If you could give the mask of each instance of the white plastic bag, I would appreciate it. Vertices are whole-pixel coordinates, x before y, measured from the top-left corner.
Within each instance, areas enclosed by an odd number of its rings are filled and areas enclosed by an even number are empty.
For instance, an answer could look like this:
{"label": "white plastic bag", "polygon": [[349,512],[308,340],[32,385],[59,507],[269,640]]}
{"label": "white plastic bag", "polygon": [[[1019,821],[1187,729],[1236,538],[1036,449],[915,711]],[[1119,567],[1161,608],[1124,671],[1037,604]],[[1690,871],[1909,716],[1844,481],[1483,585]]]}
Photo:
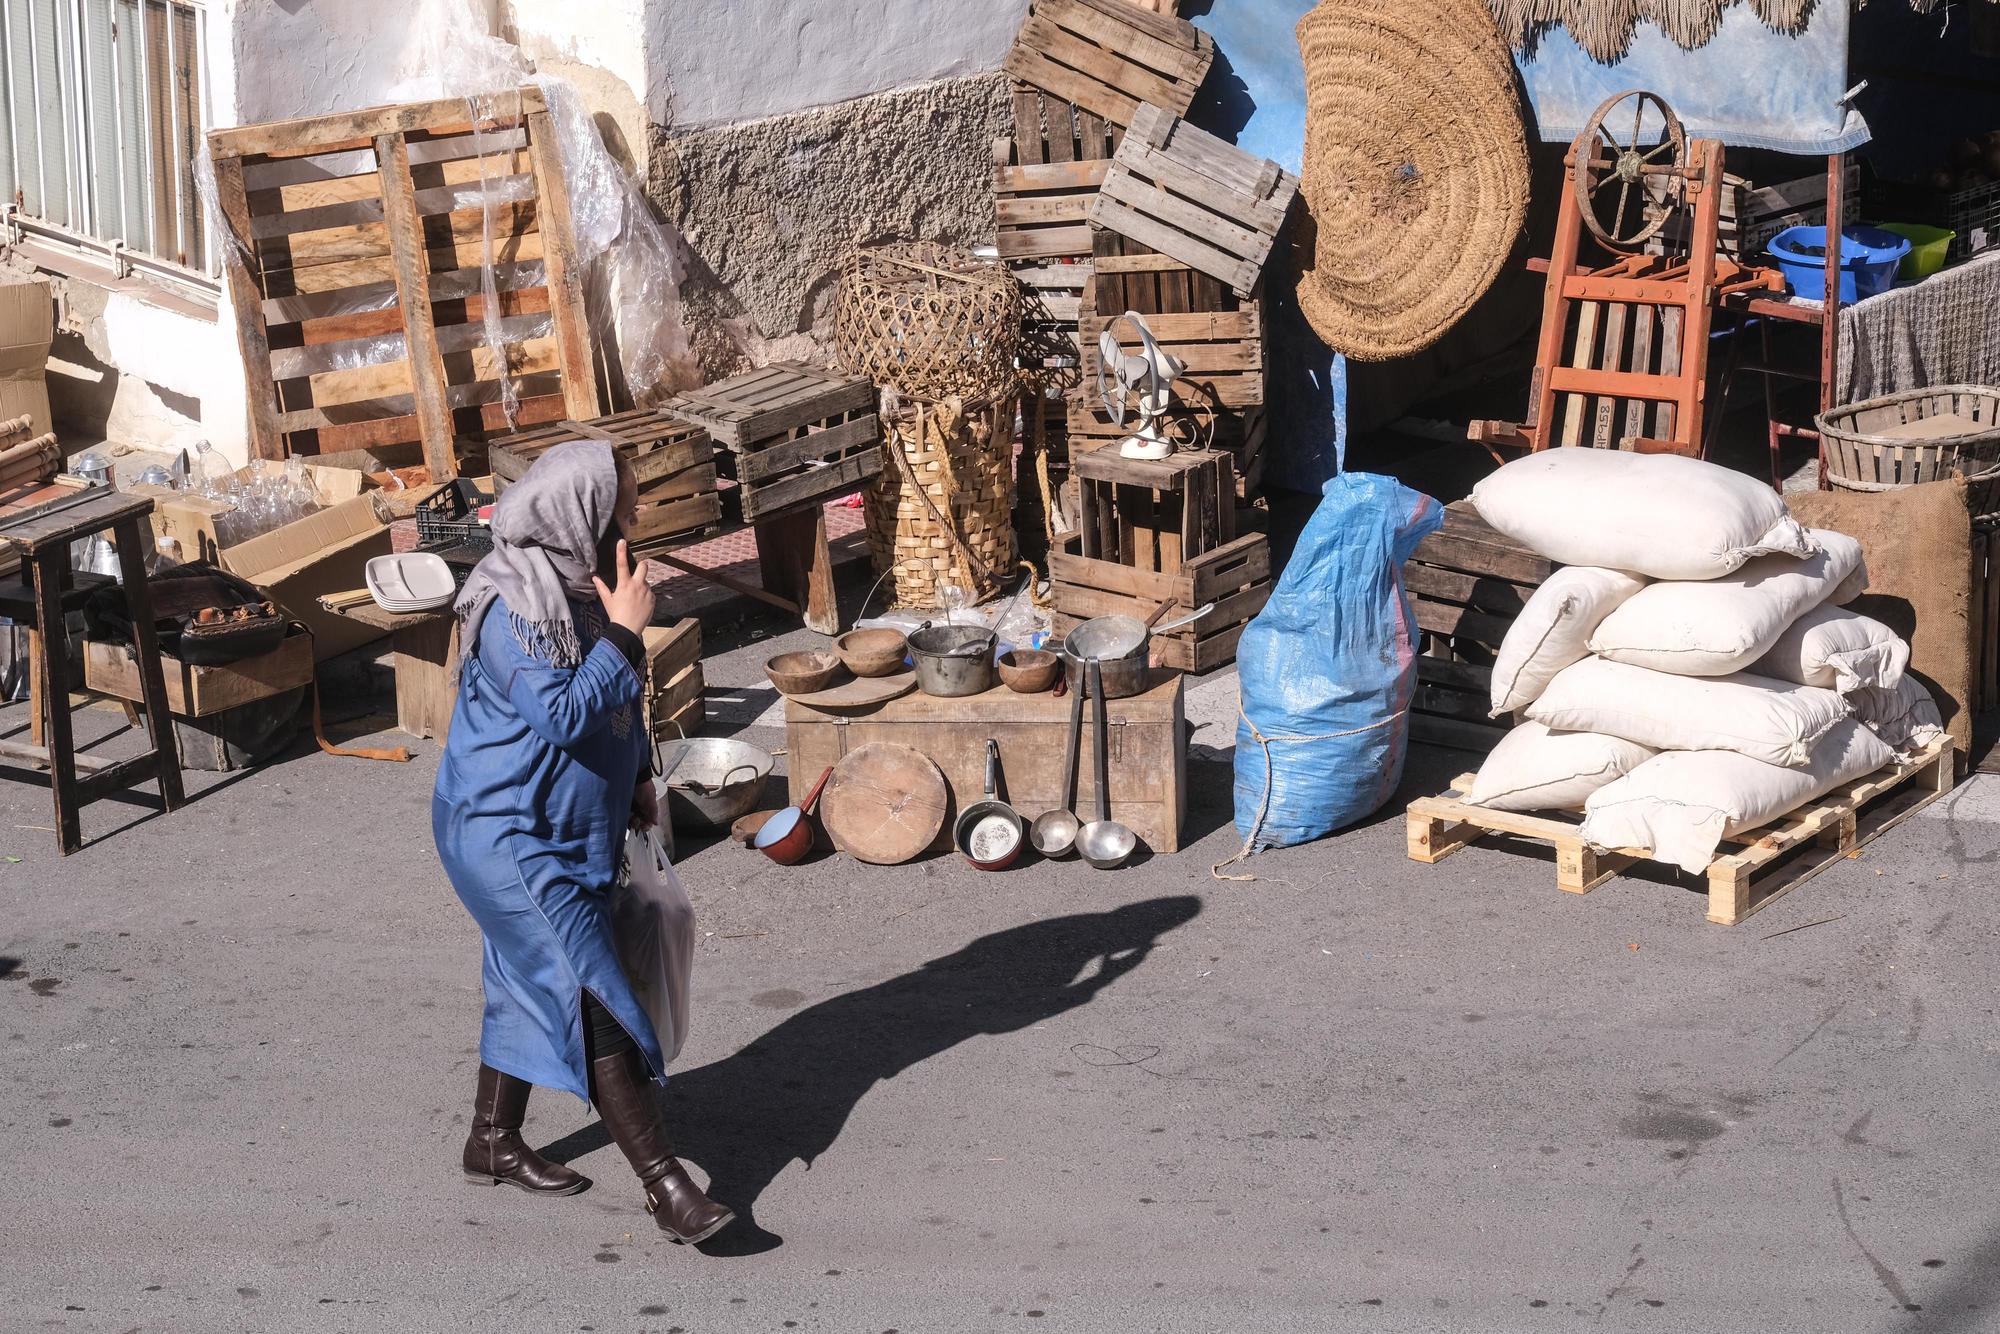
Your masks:
{"label": "white plastic bag", "polygon": [[1621,571],[1584,566],[1568,566],[1554,572],[1532,595],[1509,628],[1495,656],[1490,685],[1491,716],[1497,717],[1526,707],[1536,699],[1556,673],[1587,656],[1589,638],[1603,620],[1647,585],[1643,579]]}
{"label": "white plastic bag", "polygon": [[1621,738],[1587,732],[1553,732],[1541,723],[1530,721],[1513,728],[1488,755],[1465,798],[1468,803],[1502,811],[1582,810],[1588,796],[1646,762],[1656,751]]}
{"label": "white plastic bag", "polygon": [[691,975],[695,940],[695,921],[691,900],[682,886],[655,831],[630,832],[626,841],[627,877],[612,888],[609,906],[610,925],[620,966],[639,1003],[652,1020],[665,1062],[671,1063],[682,1048],[689,1028]]}
{"label": "white plastic bag", "polygon": [[1478,483],[1472,497],[1481,517],[1494,528],[1549,559],[1565,564],[1605,567],[1668,580],[1708,580],[1734,571],[1753,556],[1779,552],[1802,558],[1818,549],[1769,486],[1725,467],[1677,455],[1649,455],[1606,449],[1565,447],[1538,451],[1508,463]]}
{"label": "white plastic bag", "polygon": [[1660,582],[1644,588],[1606,616],[1590,637],[1589,650],[1610,660],[1682,675],[1717,676],[1750,669],[1800,616],[1823,603],[1865,567],[1859,542],[1843,534],[1818,529],[1806,531],[1823,549],[1803,560],[1787,555],[1768,555],[1752,560],[1733,573],[1708,580]]}
{"label": "white plastic bag", "polygon": [[1809,763],[1815,743],[1851,711],[1836,692],[1741,673],[1713,678],[1676,675],[1590,657],[1560,672],[1528,711],[1529,717],[1555,730],[1605,733],[1665,751],[1733,750],[1770,764],[1801,767]]}
{"label": "white plastic bag", "polygon": [[1892,689],[1902,681],[1910,656],[1910,646],[1886,626],[1866,616],[1826,603],[1800,616],[1751,670],[1758,674],[1836,690],[1845,695],[1862,687]]}
{"label": "white plastic bag", "polygon": [[1581,835],[1599,848],[1636,848],[1697,875],[1707,867],[1723,837],[1768,823],[1830,790],[1892,763],[1889,747],[1856,720],[1842,720],[1818,742],[1806,767],[1789,768],[1763,763],[1731,751],[1661,753],[1588,797]]}

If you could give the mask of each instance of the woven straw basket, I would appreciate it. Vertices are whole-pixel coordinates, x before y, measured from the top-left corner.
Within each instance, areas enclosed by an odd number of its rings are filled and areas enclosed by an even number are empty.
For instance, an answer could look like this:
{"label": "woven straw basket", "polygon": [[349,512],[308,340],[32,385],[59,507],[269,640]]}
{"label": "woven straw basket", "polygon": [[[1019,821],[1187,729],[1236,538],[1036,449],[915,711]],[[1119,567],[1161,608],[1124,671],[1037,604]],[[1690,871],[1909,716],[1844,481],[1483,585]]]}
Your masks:
{"label": "woven straw basket", "polygon": [[1023,320],[1024,294],[1020,282],[999,265],[932,242],[909,242],[858,250],[845,261],[836,297],[834,336],[842,368],[913,399],[999,398],[1016,386],[1016,354]]}
{"label": "woven straw basket", "polygon": [[1962,474],[1967,478],[1969,508],[1976,517],[2000,511],[2000,388],[1952,384],[1902,392],[1837,407],[1817,418],[1830,485],[1839,489],[1882,492]]}
{"label": "woven straw basket", "polygon": [[1484,0],[1324,0],[1296,25],[1306,72],[1307,116],[1302,188],[1310,223],[1301,236],[1299,304],[1327,345],[1357,360],[1384,360],[1421,350],[1440,338],[1491,285],[1515,243],[1526,217],[1529,167],[1513,65]]}
{"label": "woven straw basket", "polygon": [[884,411],[881,418],[888,461],[865,495],[866,530],[876,570],[893,572],[897,605],[936,607],[938,586],[950,583],[980,596],[996,590],[996,578],[1011,569],[1014,553],[1011,429],[1014,400],[1011,395],[984,401],[907,402]]}

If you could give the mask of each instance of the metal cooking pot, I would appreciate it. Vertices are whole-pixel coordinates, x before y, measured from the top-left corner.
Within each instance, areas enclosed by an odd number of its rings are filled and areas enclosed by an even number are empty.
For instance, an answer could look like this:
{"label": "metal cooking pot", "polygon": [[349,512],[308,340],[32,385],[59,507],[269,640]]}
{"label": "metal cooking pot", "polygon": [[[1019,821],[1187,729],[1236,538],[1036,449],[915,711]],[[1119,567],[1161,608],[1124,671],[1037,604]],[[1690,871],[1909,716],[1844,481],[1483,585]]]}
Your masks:
{"label": "metal cooking pot", "polygon": [[979,694],[993,688],[998,681],[994,658],[996,639],[993,631],[979,626],[931,625],[911,633],[907,638],[919,688],[926,694],[938,697],[957,697]]}
{"label": "metal cooking pot", "polygon": [[756,807],[775,759],[769,752],[740,741],[718,738],[695,738],[668,742],[655,750],[669,819],[676,828],[697,831],[724,829]]}
{"label": "metal cooking pot", "polygon": [[1086,666],[1093,657],[1099,661],[1104,698],[1121,699],[1142,693],[1148,687],[1150,638],[1153,629],[1170,630],[1198,620],[1213,609],[1213,602],[1191,613],[1155,627],[1134,617],[1122,615],[1099,616],[1077,626],[1064,637],[1061,650],[1069,690],[1086,690]]}

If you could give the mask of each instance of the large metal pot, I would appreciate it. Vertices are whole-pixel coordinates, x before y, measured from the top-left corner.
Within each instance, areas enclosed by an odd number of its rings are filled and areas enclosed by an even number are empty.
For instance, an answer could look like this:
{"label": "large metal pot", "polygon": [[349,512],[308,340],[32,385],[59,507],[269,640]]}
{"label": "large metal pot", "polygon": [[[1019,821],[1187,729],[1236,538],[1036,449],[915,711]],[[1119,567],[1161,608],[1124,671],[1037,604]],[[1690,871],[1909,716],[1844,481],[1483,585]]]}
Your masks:
{"label": "large metal pot", "polygon": [[911,633],[907,640],[919,687],[925,694],[938,697],[957,697],[979,694],[993,688],[998,681],[995,663],[995,632],[980,626],[931,625]]}
{"label": "large metal pot", "polygon": [[[1093,657],[1099,662],[1103,694],[1105,699],[1121,699],[1140,694],[1148,687],[1150,638],[1154,629],[1171,630],[1198,620],[1213,608],[1212,602],[1189,614],[1156,626],[1132,616],[1119,615],[1100,616],[1084,622],[1067,633],[1062,642],[1062,655],[1068,687],[1071,691],[1087,690],[1086,669]],[[1155,622],[1165,609],[1164,605],[1154,615]]]}
{"label": "large metal pot", "polygon": [[675,828],[694,831],[724,829],[756,807],[775,759],[769,752],[743,742],[719,738],[695,738],[668,742],[658,748],[659,781],[665,793],[668,818]]}

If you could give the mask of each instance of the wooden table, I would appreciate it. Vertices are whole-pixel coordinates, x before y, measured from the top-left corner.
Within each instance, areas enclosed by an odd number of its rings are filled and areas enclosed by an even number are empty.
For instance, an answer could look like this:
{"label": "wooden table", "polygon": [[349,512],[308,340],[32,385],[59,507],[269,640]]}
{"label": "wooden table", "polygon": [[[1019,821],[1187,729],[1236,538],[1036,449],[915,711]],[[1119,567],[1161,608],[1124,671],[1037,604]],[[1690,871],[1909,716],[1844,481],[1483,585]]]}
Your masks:
{"label": "wooden table", "polygon": [[459,645],[458,618],[449,610],[412,614],[388,612],[369,602],[346,606],[337,598],[321,598],[321,607],[391,635],[398,729],[419,738],[445,738],[455,703],[455,671]]}
{"label": "wooden table", "polygon": [[[798,802],[826,767],[860,746],[877,742],[900,743],[924,753],[937,763],[951,792],[951,808],[933,849],[949,848],[957,811],[982,798],[986,740],[995,739],[1000,749],[1001,794],[1028,821],[1059,805],[1072,700],[1049,693],[1022,695],[1001,686],[978,696],[940,699],[918,692],[862,709],[822,710],[787,698],[785,706],[791,799]],[[1107,741],[1110,808],[1113,818],[1131,827],[1154,852],[1178,852],[1186,805],[1186,754],[1182,676],[1157,670],[1153,687],[1136,696],[1107,702]],[[1076,811],[1086,822],[1095,816],[1094,712],[1086,700],[1081,739]]]}

